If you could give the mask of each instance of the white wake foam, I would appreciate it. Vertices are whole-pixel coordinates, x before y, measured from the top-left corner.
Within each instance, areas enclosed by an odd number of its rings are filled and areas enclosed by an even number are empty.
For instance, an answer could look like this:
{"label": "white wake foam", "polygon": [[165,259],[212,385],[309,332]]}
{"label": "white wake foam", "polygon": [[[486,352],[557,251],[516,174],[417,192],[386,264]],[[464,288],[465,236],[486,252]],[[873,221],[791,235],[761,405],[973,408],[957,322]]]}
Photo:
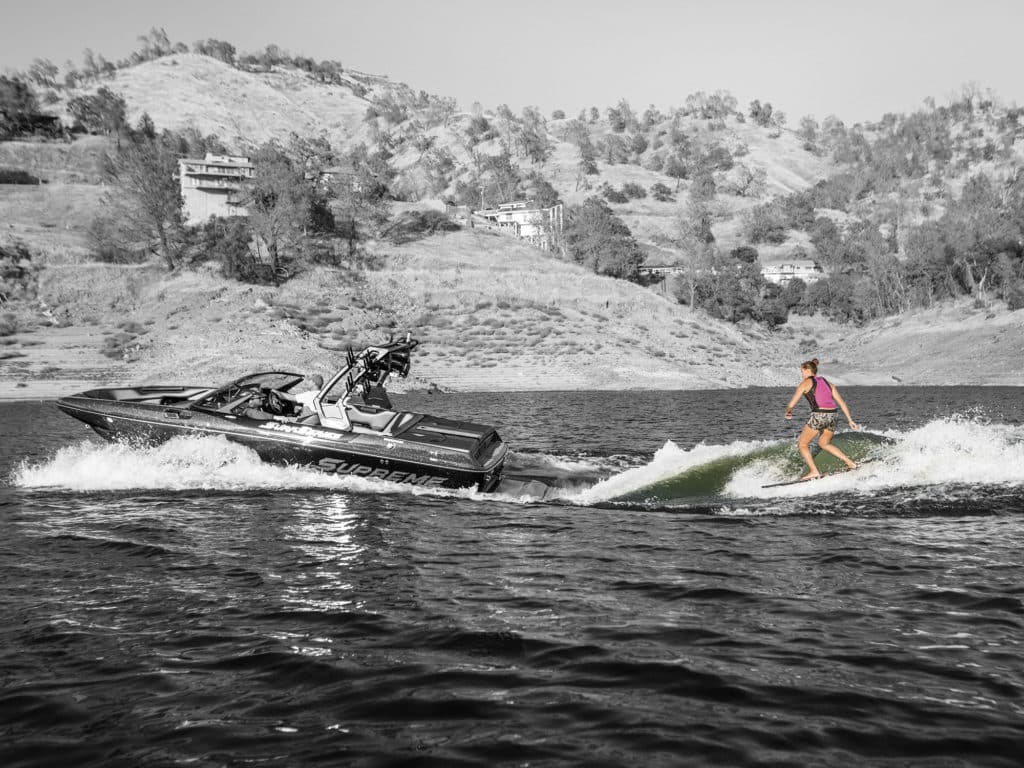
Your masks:
{"label": "white wake foam", "polygon": [[845,491],[872,493],[885,488],[915,486],[936,486],[954,484],[983,485],[1024,484],[1024,426],[986,423],[976,418],[952,417],[934,421],[908,432],[891,431],[884,434],[895,442],[874,448],[875,461],[866,464],[853,473],[842,473],[808,483],[765,489],[763,485],[788,479],[778,467],[765,462],[757,462],[736,472],[725,488],[725,495],[738,497],[808,496]]}
{"label": "white wake foam", "polygon": [[440,495],[468,495],[474,492],[438,490],[349,476],[328,474],[307,467],[274,465],[262,462],[254,451],[218,436],[179,436],[154,447],[135,447],[120,443],[98,444],[86,441],[62,448],[50,459],[37,463],[23,462],[11,478],[15,486],[26,488],[62,488],[77,491],[167,490],[341,489],[365,492],[401,493]]}
{"label": "white wake foam", "polygon": [[[537,499],[480,494],[473,490],[448,491],[324,473],[310,468],[279,466],[262,462],[252,450],[218,437],[182,436],[155,447],[140,448],[119,444],[98,444],[86,441],[60,449],[52,458],[39,462],[23,462],[10,479],[15,486],[26,488],[62,488],[81,491],[226,489],[333,489],[375,493],[399,493],[499,499],[514,502],[529,502]],[[734,498],[769,498],[845,492],[872,492],[889,487],[955,484],[1024,484],[1024,426],[987,423],[975,416],[936,420],[911,431],[887,433],[895,442],[872,449],[878,459],[853,473],[844,473],[813,482],[770,489],[761,486],[788,479],[793,465],[776,457],[756,460],[736,471],[724,487],[723,496]],[[704,464],[729,457],[742,457],[780,444],[775,441],[738,441],[724,445],[698,445],[687,450],[668,440],[646,464],[622,471],[612,470],[622,463],[608,459],[603,465],[612,475],[582,490],[569,487],[557,497],[582,506],[610,500],[644,489]],[[603,463],[597,459],[543,456],[544,463],[553,464],[571,474],[573,469],[590,474]]]}

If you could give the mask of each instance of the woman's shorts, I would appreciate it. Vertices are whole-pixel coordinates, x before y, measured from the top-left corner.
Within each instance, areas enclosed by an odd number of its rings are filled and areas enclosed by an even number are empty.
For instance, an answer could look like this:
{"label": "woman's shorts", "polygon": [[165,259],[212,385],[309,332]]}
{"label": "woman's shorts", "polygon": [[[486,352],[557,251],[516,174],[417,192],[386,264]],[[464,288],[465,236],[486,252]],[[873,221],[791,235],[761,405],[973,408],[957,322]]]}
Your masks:
{"label": "woman's shorts", "polygon": [[806,425],[814,430],[821,431],[827,430],[835,432],[837,424],[837,412],[833,411],[829,412],[813,412]]}

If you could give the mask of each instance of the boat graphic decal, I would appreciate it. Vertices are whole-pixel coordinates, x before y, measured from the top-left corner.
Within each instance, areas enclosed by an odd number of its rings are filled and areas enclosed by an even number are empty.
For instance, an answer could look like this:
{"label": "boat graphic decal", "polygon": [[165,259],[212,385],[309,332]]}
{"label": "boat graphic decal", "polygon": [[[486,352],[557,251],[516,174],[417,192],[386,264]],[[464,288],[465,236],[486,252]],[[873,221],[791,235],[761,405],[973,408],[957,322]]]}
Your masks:
{"label": "boat graphic decal", "polygon": [[343,460],[328,458],[319,460],[317,467],[323,471],[379,479],[401,483],[432,487],[441,485],[446,482],[446,478],[439,476],[414,472],[394,471],[384,468],[375,468],[354,462],[347,462]]}
{"label": "boat graphic decal", "polygon": [[306,437],[339,441],[342,436],[338,434],[316,429],[306,426],[301,426],[289,424],[285,424],[278,422],[269,421],[260,425],[259,429],[263,429]]}

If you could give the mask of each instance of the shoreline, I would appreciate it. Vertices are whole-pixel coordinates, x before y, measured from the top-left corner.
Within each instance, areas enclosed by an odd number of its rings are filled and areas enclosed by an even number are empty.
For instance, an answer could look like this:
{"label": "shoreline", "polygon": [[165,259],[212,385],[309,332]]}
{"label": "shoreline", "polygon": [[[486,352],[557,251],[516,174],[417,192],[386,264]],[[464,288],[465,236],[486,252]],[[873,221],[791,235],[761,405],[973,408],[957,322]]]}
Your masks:
{"label": "shoreline", "polygon": [[[62,397],[91,389],[140,383],[136,380],[94,380],[69,378],[35,382],[23,382],[25,386],[18,386],[10,380],[0,380],[0,403],[35,402],[53,402]],[[571,381],[564,381],[542,388],[515,386],[481,387],[477,386],[432,388],[418,384],[410,387],[396,386],[388,388],[393,396],[438,394],[445,395],[492,393],[520,393],[607,392],[628,390],[627,386],[591,387],[573,386]],[[925,388],[986,387],[1024,388],[1024,378],[1018,377],[1008,381],[968,382],[950,382],[892,381],[891,377],[877,376],[834,375],[831,379],[840,387],[884,387],[895,388],[916,387]],[[791,390],[797,385],[796,384],[749,384],[737,386],[675,387],[633,386],[631,390],[639,392],[699,392],[732,391],[746,389],[768,389]]]}

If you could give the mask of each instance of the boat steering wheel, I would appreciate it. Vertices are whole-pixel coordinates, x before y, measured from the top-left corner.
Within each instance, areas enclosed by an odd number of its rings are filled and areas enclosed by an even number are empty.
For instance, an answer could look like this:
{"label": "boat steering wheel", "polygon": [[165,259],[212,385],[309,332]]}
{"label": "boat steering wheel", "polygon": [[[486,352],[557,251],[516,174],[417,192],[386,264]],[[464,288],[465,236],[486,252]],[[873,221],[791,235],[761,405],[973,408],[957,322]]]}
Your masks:
{"label": "boat steering wheel", "polygon": [[291,410],[289,404],[275,389],[265,388],[266,404],[266,410],[275,415],[288,415]]}

